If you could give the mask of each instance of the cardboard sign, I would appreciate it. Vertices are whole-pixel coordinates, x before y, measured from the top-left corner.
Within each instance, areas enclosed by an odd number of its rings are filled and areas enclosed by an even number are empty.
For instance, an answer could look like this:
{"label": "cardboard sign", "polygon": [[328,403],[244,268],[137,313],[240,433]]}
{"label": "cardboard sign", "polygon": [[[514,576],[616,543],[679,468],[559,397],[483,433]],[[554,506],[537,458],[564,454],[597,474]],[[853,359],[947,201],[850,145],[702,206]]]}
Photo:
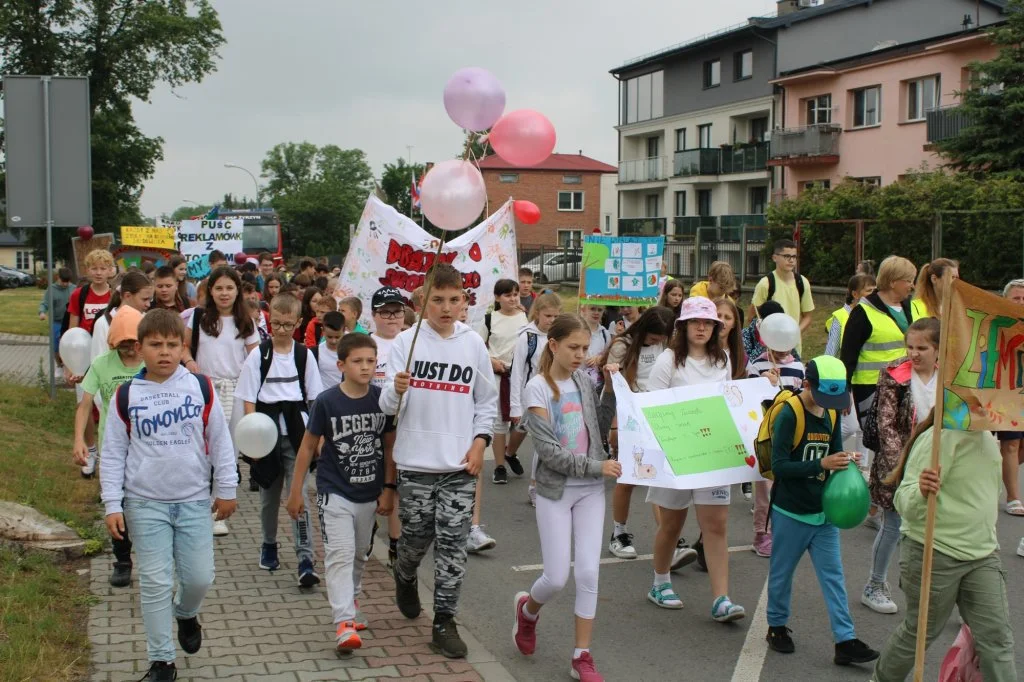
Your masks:
{"label": "cardboard sign", "polygon": [[177,249],[188,262],[188,277],[195,279],[206,277],[210,271],[208,254],[214,250],[221,250],[229,260],[243,248],[243,220],[217,220],[195,219],[181,221],[177,233]]}
{"label": "cardboard sign", "polygon": [[121,226],[121,243],[126,246],[135,246],[158,249],[174,249],[176,234],[175,227]]}
{"label": "cardboard sign", "polygon": [[940,360],[944,390],[943,428],[959,430],[1024,431],[1024,307],[958,280],[952,280],[948,317],[943,323],[943,333],[948,334],[946,356]]}
{"label": "cardboard sign", "polygon": [[658,287],[664,251],[664,237],[620,237],[589,235],[584,237],[580,283],[580,304],[615,306],[652,306],[658,302]]}
{"label": "cardboard sign", "polygon": [[83,240],[79,237],[72,237],[72,244],[74,255],[74,261],[75,275],[79,278],[87,276],[87,270],[84,263],[84,260],[88,253],[97,249],[106,250],[110,250],[114,243],[114,236],[111,232],[110,233],[94,234],[90,240]]}

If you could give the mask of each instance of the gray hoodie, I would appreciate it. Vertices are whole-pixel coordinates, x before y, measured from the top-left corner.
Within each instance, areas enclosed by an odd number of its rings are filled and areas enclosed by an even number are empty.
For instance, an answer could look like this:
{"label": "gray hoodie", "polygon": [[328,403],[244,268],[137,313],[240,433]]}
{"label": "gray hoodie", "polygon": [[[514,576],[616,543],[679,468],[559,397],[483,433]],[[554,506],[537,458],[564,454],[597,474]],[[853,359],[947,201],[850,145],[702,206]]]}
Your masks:
{"label": "gray hoodie", "polygon": [[531,435],[537,456],[536,479],[536,489],[538,494],[548,499],[560,500],[568,477],[601,479],[603,463],[609,456],[602,445],[615,413],[615,398],[613,392],[607,391],[598,403],[595,387],[585,371],[578,370],[573,373],[572,379],[581,393],[584,421],[588,434],[589,446],[587,455],[574,454],[564,447],[554,432],[551,422],[526,410],[518,427]]}

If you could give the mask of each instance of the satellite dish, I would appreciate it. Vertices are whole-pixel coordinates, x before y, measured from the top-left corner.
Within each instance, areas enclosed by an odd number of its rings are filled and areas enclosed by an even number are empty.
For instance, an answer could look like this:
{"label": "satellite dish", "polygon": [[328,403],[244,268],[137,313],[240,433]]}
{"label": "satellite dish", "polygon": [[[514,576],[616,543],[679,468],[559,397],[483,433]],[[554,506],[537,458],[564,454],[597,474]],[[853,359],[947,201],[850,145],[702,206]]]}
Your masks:
{"label": "satellite dish", "polygon": [[897,46],[901,43],[897,40],[886,40],[876,44],[872,51],[877,51]]}

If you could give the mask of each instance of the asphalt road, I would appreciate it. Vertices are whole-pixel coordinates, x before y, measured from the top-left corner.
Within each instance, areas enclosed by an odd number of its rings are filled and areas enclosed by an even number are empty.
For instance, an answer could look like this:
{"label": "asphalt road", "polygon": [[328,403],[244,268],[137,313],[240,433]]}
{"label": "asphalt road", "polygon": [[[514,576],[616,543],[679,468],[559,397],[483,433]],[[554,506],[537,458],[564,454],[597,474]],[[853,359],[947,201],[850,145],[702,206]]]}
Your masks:
{"label": "asphalt road", "polygon": [[[833,645],[826,609],[809,558],[802,559],[795,580],[791,623],[797,652],[788,656],[766,650],[765,587],[769,560],[756,556],[749,548],[753,536],[750,505],[735,486],[729,521],[731,599],[747,608],[747,618],[732,624],[719,624],[709,618],[712,596],[707,575],[689,566],[674,574],[674,587],[686,606],[678,611],[659,609],[645,599],[654,574],[650,559],[620,561],[604,551],[600,577],[600,594],[592,650],[598,668],[607,680],[704,680],[765,681],[870,680],[871,666],[838,667],[832,663]],[[573,582],[541,612],[536,653],[530,657],[519,655],[512,642],[513,597],[517,591],[528,590],[540,573],[541,558],[534,510],[527,502],[527,479],[511,476],[508,486],[490,484],[493,461],[486,462],[483,519],[487,530],[497,541],[496,549],[470,557],[458,618],[519,681],[567,680],[573,645]],[[860,604],[860,595],[869,574],[873,531],[862,527],[842,532],[842,547],[847,589],[858,637],[879,650],[901,620],[905,600],[898,586],[898,554],[888,576],[901,614],[881,616]],[[1024,519],[1000,513],[998,528],[1002,559],[1008,576],[1010,605],[1024,606],[1023,559],[1015,554],[1024,529]],[[642,491],[634,494],[629,525],[640,556],[650,554],[655,526]],[[955,615],[929,651],[927,679],[936,679],[940,662],[960,629]],[[1024,638],[1024,613],[1017,607],[1012,612],[1018,643]],[[699,533],[692,514],[682,534],[693,542]],[[607,483],[606,531],[611,531],[611,482]],[[421,566],[421,583],[432,584],[432,564]],[[1017,668],[1024,672],[1024,646],[1017,646]],[[520,452],[529,453],[528,440]]]}

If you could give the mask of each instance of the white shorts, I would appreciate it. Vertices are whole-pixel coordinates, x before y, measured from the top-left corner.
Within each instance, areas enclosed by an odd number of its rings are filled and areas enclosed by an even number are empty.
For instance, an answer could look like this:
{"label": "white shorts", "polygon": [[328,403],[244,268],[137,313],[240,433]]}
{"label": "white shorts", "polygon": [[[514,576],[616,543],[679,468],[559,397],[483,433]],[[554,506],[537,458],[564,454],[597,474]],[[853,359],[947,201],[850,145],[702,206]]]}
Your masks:
{"label": "white shorts", "polygon": [[668,488],[650,487],[647,494],[646,502],[671,510],[681,510],[689,508],[693,504],[711,506],[718,506],[729,505],[731,497],[730,486],[707,488],[692,490],[681,490]]}

